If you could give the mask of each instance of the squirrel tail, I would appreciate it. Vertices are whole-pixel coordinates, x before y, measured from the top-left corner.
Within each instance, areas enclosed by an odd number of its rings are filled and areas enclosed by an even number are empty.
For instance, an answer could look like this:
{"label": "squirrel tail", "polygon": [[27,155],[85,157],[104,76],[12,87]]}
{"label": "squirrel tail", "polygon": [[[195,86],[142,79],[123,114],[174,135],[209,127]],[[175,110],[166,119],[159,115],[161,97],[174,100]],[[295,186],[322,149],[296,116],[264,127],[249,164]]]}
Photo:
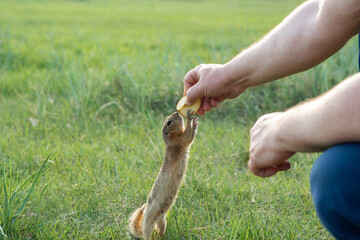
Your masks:
{"label": "squirrel tail", "polygon": [[133,212],[130,218],[130,221],[129,226],[131,234],[135,236],[135,237],[139,237],[142,235],[142,231],[143,213],[146,206],[146,204],[145,203],[142,207]]}

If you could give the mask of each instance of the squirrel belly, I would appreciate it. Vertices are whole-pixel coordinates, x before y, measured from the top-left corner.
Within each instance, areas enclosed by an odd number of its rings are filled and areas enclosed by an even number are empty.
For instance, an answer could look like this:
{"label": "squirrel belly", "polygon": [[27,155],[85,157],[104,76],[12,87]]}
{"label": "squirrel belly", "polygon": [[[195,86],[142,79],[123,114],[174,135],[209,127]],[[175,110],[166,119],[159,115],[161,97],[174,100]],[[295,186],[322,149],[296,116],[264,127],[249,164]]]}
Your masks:
{"label": "squirrel belly", "polygon": [[166,147],[165,154],[160,171],[155,181],[145,204],[131,215],[129,227],[132,234],[136,237],[142,236],[146,240],[150,239],[153,230],[156,228],[160,236],[164,235],[166,228],[166,214],[174,204],[180,187],[185,177],[188,159],[188,151],[195,137],[198,124],[198,119],[190,116],[192,115],[188,111],[187,123],[184,130],[183,118],[176,112],[166,118],[163,127],[163,136]]}

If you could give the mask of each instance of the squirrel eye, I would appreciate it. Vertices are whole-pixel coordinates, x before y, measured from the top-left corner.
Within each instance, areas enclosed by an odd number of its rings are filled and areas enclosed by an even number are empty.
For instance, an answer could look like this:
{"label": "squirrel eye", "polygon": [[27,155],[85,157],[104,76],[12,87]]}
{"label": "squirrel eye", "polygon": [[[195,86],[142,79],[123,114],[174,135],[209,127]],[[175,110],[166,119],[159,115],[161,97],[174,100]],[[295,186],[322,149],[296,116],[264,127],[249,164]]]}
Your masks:
{"label": "squirrel eye", "polygon": [[167,123],[168,127],[172,122],[173,121],[168,121]]}

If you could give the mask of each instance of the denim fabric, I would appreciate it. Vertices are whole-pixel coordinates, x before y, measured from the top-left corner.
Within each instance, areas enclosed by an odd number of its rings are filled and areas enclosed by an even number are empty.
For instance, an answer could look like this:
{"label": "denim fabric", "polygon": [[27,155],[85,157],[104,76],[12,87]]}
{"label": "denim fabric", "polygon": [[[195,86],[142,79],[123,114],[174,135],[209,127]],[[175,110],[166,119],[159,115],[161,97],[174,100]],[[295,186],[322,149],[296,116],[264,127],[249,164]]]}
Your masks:
{"label": "denim fabric", "polygon": [[360,239],[360,143],[344,143],[332,147],[325,151],[317,160],[314,164],[310,174],[310,183],[313,200],[318,216],[323,224],[334,237],[338,239]]}

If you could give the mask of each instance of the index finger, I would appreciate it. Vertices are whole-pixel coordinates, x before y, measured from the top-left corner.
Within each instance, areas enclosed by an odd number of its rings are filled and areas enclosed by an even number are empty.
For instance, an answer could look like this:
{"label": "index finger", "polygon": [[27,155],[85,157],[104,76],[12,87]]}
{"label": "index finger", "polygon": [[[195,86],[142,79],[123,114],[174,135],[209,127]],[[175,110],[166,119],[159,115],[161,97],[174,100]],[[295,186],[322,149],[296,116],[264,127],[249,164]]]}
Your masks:
{"label": "index finger", "polygon": [[264,177],[269,177],[274,175],[279,171],[277,167],[275,166],[268,167],[264,168],[260,168],[256,166],[255,165],[251,159],[251,157],[248,162],[248,169],[255,175],[259,177],[266,178]]}
{"label": "index finger", "polygon": [[187,73],[184,78],[184,95],[186,94],[187,90],[197,83],[198,82],[200,77],[196,68],[194,68]]}

